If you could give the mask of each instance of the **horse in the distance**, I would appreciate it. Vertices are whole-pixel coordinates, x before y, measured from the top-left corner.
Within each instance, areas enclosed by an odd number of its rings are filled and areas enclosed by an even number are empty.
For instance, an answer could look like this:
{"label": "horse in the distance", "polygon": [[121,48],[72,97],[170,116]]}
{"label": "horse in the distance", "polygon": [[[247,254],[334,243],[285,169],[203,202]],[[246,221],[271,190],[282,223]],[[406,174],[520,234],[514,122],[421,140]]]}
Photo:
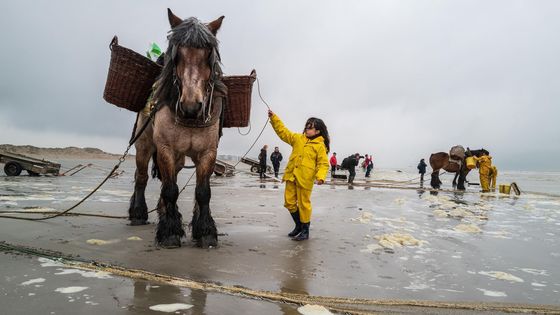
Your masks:
{"label": "horse in the distance", "polygon": [[460,190],[465,190],[465,186],[466,178],[470,170],[466,165],[466,158],[472,156],[480,157],[484,151],[484,149],[476,150],[471,150],[468,148],[464,152],[464,156],[460,159],[454,159],[450,158],[450,154],[445,152],[440,152],[431,154],[429,161],[432,171],[430,184],[432,188],[439,189],[442,183],[439,177],[439,171],[442,169],[450,173],[456,173],[452,183],[453,186]]}
{"label": "horse in the distance", "polygon": [[[222,24],[223,16],[205,25],[194,18],[184,20],[174,15],[168,8],[168,17],[171,28],[168,37],[169,43],[162,72],[156,82],[152,101],[156,111],[153,119],[135,143],[136,155],[135,189],[130,201],[129,218],[131,225],[140,225],[147,224],[148,216],[145,193],[148,176],[149,159],[153,157],[152,175],[157,177],[162,181],[161,192],[157,208],[159,216],[156,235],[156,241],[159,246],[170,248],[181,246],[181,239],[185,234],[180,213],[177,204],[179,189],[177,183],[177,175],[184,165],[185,156],[190,156],[196,167],[195,204],[191,223],[193,240],[201,247],[217,246],[217,230],[209,208],[210,194],[210,177],[214,168],[221,131],[222,102],[227,93],[227,88],[223,83],[216,34]],[[148,113],[139,113],[136,124],[142,127],[149,118]]]}

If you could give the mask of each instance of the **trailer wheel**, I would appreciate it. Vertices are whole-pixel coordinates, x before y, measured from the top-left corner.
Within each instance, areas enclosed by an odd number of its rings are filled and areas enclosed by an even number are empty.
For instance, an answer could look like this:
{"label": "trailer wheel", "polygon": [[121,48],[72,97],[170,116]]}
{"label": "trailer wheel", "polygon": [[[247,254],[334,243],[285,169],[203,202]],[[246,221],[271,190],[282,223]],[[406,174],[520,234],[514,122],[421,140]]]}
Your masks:
{"label": "trailer wheel", "polygon": [[256,173],[259,171],[259,167],[257,166],[252,166],[251,168],[251,172]]}
{"label": "trailer wheel", "polygon": [[20,164],[16,162],[9,162],[5,164],[4,171],[8,176],[17,176],[21,174],[22,170],[22,168]]}

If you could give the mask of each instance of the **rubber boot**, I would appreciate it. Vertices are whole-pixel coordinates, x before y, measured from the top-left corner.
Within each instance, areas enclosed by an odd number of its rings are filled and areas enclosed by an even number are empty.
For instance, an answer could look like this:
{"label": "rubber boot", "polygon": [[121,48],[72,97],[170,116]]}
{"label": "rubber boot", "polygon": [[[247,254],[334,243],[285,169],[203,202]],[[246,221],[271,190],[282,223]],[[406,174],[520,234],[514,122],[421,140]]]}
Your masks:
{"label": "rubber boot", "polygon": [[301,232],[302,228],[300,220],[299,211],[299,210],[294,211],[296,212],[292,212],[290,213],[292,217],[295,224],[295,228],[288,234],[289,237],[293,237],[297,235]]}
{"label": "rubber boot", "polygon": [[307,240],[309,237],[309,230],[310,222],[308,223],[303,223],[301,224],[302,228],[301,232],[296,236],[292,239],[296,241],[300,241]]}

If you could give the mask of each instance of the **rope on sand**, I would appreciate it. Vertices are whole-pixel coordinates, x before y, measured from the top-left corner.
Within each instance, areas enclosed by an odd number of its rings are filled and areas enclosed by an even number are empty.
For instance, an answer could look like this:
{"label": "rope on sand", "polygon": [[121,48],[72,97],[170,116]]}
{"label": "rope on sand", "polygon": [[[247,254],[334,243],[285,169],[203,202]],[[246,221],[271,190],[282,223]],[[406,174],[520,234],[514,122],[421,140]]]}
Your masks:
{"label": "rope on sand", "polygon": [[516,313],[551,314],[560,314],[560,308],[552,305],[495,303],[487,302],[452,302],[409,300],[384,300],[338,297],[318,296],[281,292],[258,290],[237,286],[220,285],[215,283],[196,281],[189,279],[108,264],[102,262],[79,260],[62,253],[18,245],[14,245],[4,242],[0,242],[0,251],[9,252],[16,252],[53,259],[71,267],[87,270],[108,272],[118,276],[157,282],[180,287],[208,291],[254,299],[262,299],[274,302],[290,303],[299,305],[310,304],[319,304],[329,308],[333,311],[349,314],[369,314],[376,313],[376,307],[403,307],[414,308],[419,312],[428,311],[432,309],[441,309]]}

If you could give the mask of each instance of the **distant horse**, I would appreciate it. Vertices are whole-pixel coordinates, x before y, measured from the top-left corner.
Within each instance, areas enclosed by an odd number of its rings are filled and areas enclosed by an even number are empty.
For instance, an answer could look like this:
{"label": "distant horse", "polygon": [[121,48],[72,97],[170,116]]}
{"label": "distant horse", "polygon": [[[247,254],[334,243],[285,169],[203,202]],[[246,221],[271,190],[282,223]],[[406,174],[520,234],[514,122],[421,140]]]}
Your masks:
{"label": "distant horse", "polygon": [[[470,170],[466,166],[466,158],[459,161],[451,160],[449,154],[445,152],[440,152],[431,154],[429,161],[432,168],[431,181],[431,187],[435,189],[439,189],[442,183],[439,177],[439,171],[442,169],[450,173],[455,173],[452,185],[460,190],[465,190],[465,185],[466,177]],[[476,150],[470,150],[468,147],[465,153],[465,157],[475,156],[480,157],[484,151],[484,149]]]}
{"label": "distant horse", "polygon": [[[214,168],[220,136],[220,123],[222,112],[222,100],[227,94],[227,89],[221,80],[222,76],[216,34],[222,24],[223,16],[205,25],[194,18],[184,20],[174,15],[168,8],[168,17],[171,28],[168,36],[169,46],[165,54],[165,63],[161,74],[156,82],[153,100],[156,111],[152,121],[140,136],[135,144],[137,154],[134,192],[130,200],[129,217],[131,225],[147,224],[148,215],[145,197],[145,190],[148,178],[149,157],[153,157],[152,175],[162,181],[161,192],[158,204],[159,221],[157,226],[156,239],[159,246],[170,248],[181,246],[181,239],[185,234],[182,223],[182,218],[177,206],[179,191],[177,183],[177,175],[184,165],[185,156],[190,156],[196,167],[195,204],[191,223],[192,229],[192,238],[200,247],[217,246],[217,230],[209,208],[211,194],[209,180]],[[150,117],[145,113],[139,113],[135,126],[143,126]]]}

